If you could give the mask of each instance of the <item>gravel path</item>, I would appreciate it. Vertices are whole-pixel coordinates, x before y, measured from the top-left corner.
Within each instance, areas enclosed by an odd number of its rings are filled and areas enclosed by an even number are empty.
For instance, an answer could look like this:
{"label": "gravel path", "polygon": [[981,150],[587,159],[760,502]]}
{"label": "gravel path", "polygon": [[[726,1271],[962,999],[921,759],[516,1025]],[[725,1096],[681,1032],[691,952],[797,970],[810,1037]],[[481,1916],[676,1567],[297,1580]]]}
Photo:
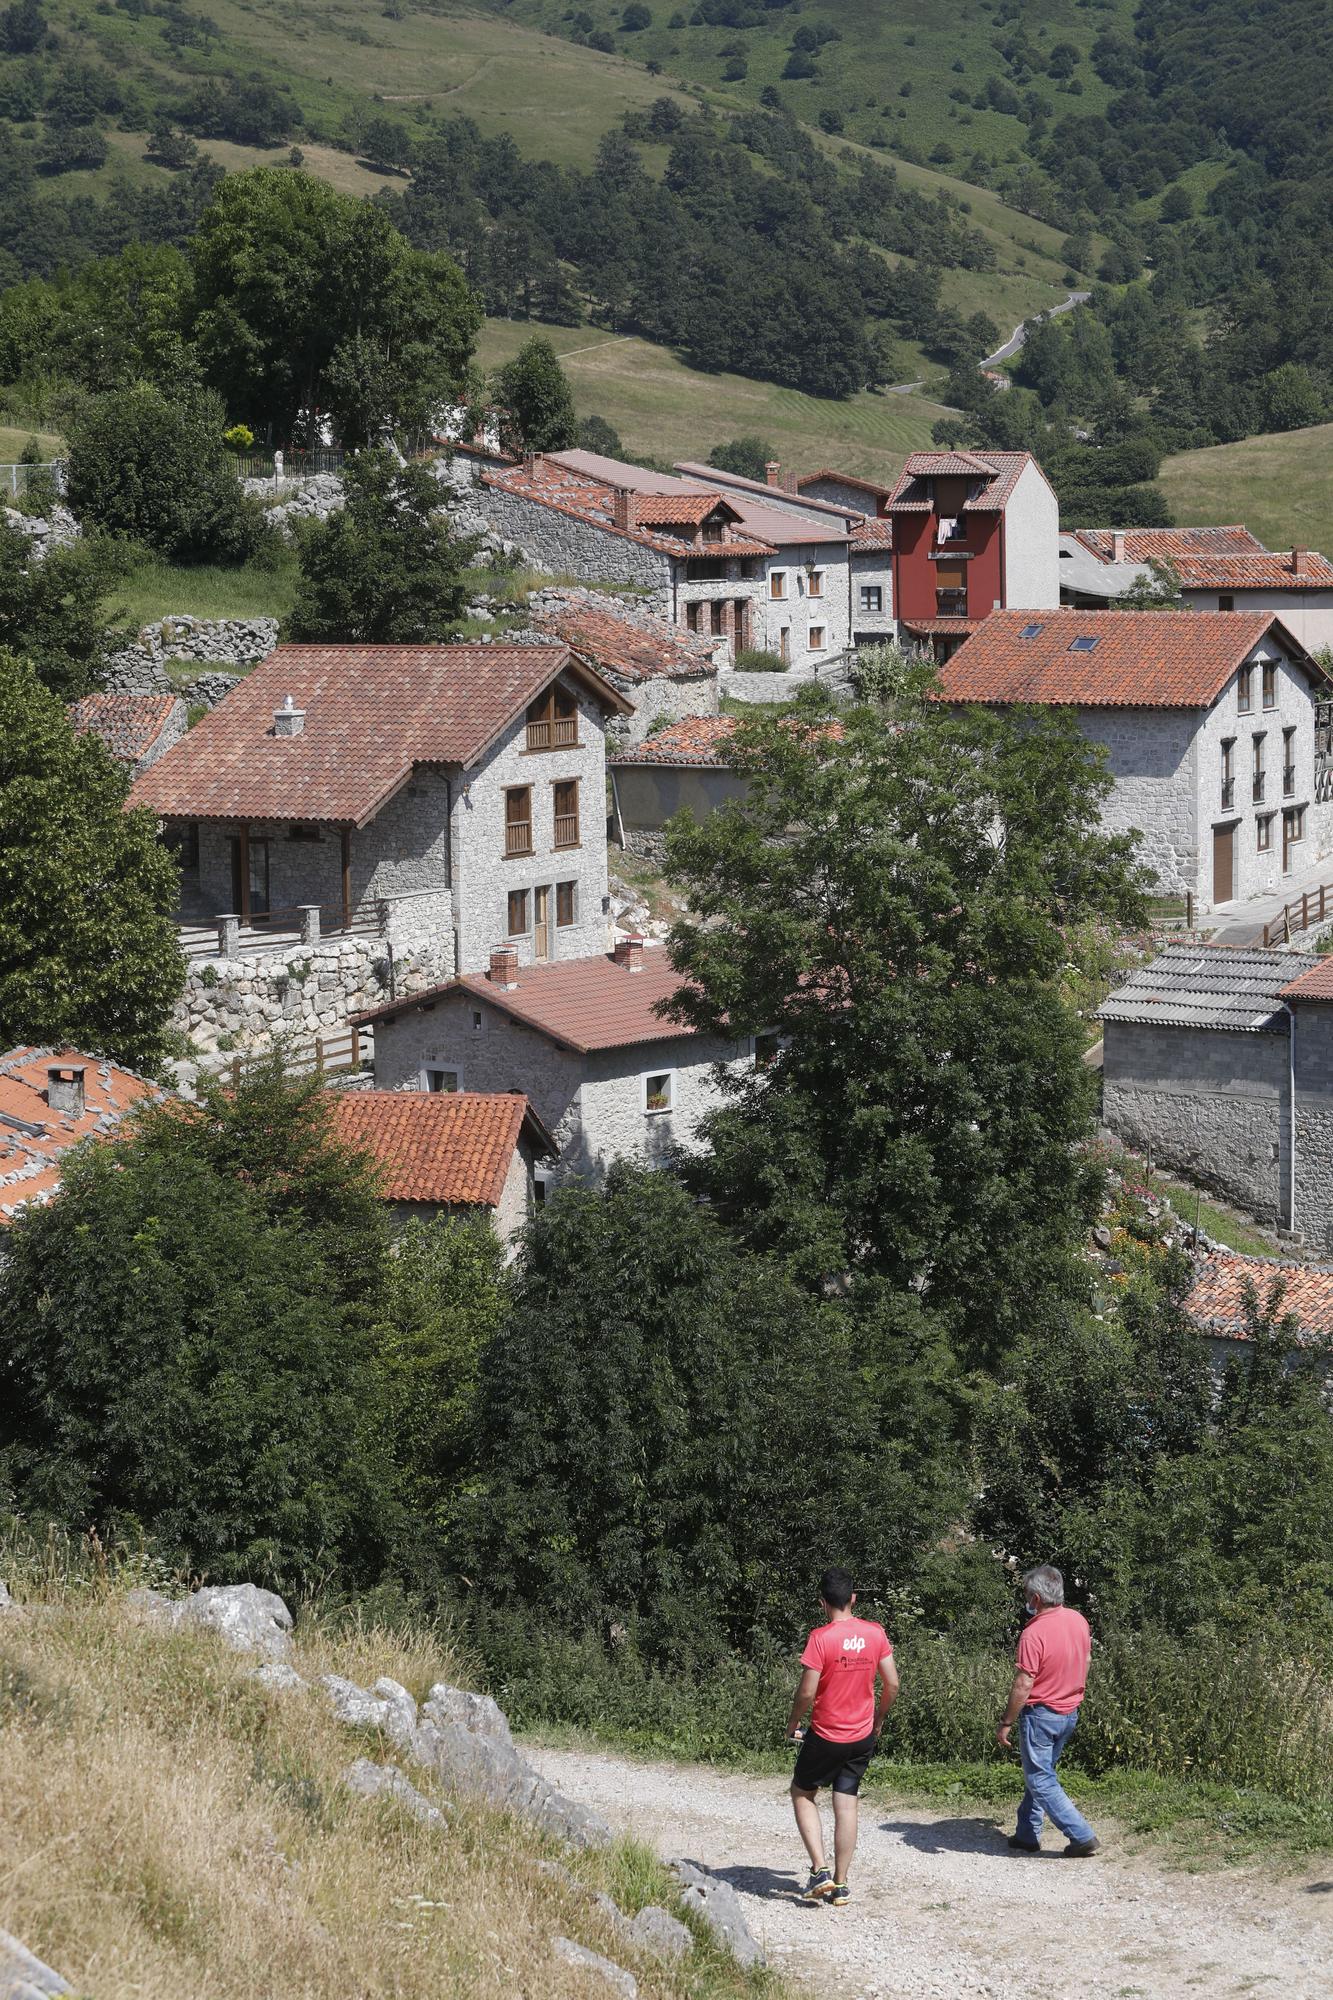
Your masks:
{"label": "gravel path", "polygon": [[538,1748],[532,1760],[554,1783],[670,1857],[684,1855],[732,1880],[772,1964],[818,1983],[829,2000],[888,2000],[888,1996],[989,1996],[992,2000],[1102,2000],[1102,1996],[1142,1996],[1142,2000],[1271,1993],[1285,2000],[1327,2000],[1333,1992],[1333,1862],[1314,1874],[1269,1880],[1256,1864],[1194,1875],[1165,1868],[1160,1854],[1102,1824],[1105,1852],[1087,1863],[1066,1862],[1048,1828],[1049,1853],[1041,1859],[1011,1855],[993,1822],[895,1806],[881,1795],[863,1799],[853,1907],[843,1912],[805,1908],[790,1899],[805,1866],[782,1781],[700,1767],[641,1763],[607,1753]]}

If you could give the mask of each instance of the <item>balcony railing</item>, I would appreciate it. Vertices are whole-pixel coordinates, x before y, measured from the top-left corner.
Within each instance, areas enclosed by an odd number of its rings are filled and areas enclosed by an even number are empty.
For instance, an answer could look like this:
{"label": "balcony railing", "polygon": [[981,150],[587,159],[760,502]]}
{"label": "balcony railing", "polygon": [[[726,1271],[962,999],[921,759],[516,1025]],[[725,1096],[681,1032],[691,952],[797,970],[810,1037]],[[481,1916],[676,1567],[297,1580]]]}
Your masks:
{"label": "balcony railing", "polygon": [[967,595],[966,590],[941,589],[936,592],[937,616],[967,616]]}
{"label": "balcony railing", "polygon": [[531,820],[507,822],[505,830],[505,851],[507,856],[527,855],[532,853]]}
{"label": "balcony railing", "polygon": [[528,722],[526,726],[526,748],[530,751],[541,751],[556,747],[575,747],[577,743],[577,717],[557,717],[553,720],[548,718]]}
{"label": "balcony railing", "polygon": [[1225,812],[1232,810],[1234,806],[1235,796],[1235,779],[1229,777],[1223,779],[1221,787],[1221,809]]}
{"label": "balcony railing", "polygon": [[1265,773],[1258,772],[1253,775],[1252,784],[1252,802],[1258,803],[1263,801],[1265,793]]}
{"label": "balcony railing", "polygon": [[578,847],[579,843],[579,821],[577,812],[572,814],[556,814],[554,818],[554,848],[559,849]]}

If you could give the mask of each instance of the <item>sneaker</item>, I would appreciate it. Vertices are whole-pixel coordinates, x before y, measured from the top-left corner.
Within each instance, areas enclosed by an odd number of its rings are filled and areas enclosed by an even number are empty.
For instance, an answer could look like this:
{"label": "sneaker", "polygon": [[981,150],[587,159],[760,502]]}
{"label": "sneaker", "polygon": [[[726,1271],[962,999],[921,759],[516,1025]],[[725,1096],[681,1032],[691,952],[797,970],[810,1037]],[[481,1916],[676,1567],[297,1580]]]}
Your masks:
{"label": "sneaker", "polygon": [[1015,1832],[1007,1837],[1007,1845],[1012,1850],[1025,1853],[1037,1853],[1041,1851],[1040,1841],[1030,1841],[1022,1838]]}
{"label": "sneaker", "polygon": [[826,1867],[821,1869],[811,1869],[806,1885],[799,1895],[799,1900],[806,1903],[815,1904],[828,1900],[834,1887],[832,1873]]}
{"label": "sneaker", "polygon": [[830,1907],[839,1908],[847,1906],[851,1902],[850,1889],[846,1883],[838,1883],[834,1882],[825,1899]]}
{"label": "sneaker", "polygon": [[1062,1852],[1066,1858],[1086,1858],[1098,1852],[1100,1843],[1095,1835],[1087,1840],[1083,1841],[1070,1841]]}

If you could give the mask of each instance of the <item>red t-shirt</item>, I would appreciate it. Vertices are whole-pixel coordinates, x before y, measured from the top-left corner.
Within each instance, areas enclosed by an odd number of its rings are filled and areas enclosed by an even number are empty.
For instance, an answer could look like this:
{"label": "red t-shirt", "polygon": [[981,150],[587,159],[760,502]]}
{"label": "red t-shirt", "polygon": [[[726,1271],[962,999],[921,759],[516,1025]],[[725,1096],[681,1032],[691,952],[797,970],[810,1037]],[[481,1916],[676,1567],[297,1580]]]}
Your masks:
{"label": "red t-shirt", "polygon": [[811,1718],[812,1728],[824,1740],[841,1743],[862,1741],[873,1733],[876,1675],[881,1661],[892,1657],[892,1646],[881,1625],[855,1617],[833,1621],[811,1631],[801,1658],[802,1667],[818,1670],[820,1676]]}
{"label": "red t-shirt", "polygon": [[1045,1609],[1030,1620],[1019,1638],[1016,1660],[1017,1668],[1034,1676],[1027,1704],[1046,1706],[1059,1713],[1068,1713],[1079,1706],[1084,1695],[1091,1652],[1089,1624],[1079,1612],[1064,1606]]}

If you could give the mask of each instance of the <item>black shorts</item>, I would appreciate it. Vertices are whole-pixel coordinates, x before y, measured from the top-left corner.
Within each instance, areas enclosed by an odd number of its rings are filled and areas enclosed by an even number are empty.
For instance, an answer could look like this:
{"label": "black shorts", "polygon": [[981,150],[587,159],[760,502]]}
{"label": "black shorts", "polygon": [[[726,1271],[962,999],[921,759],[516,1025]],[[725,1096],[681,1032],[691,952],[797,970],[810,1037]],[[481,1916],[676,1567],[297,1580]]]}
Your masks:
{"label": "black shorts", "polygon": [[877,1745],[877,1737],[872,1734],[857,1742],[832,1742],[821,1737],[812,1729],[808,1728],[796,1761],[792,1781],[794,1788],[812,1792],[827,1784],[837,1793],[856,1795]]}

